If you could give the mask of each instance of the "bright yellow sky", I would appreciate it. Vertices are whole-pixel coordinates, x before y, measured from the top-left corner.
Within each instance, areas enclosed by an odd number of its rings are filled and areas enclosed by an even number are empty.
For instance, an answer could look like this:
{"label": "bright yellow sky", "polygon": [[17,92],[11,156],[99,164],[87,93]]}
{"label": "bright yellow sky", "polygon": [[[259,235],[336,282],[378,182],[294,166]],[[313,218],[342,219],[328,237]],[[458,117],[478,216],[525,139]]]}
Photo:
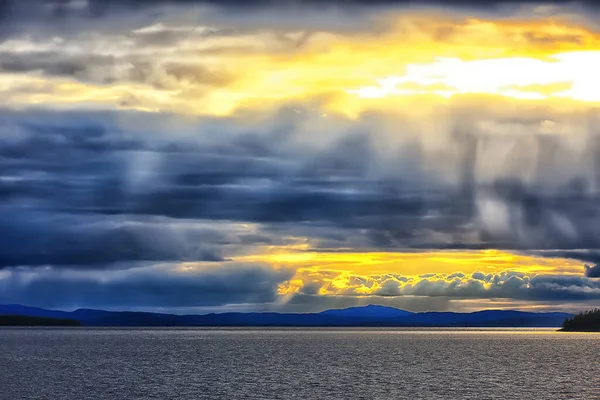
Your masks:
{"label": "bright yellow sky", "polygon": [[496,250],[468,251],[395,252],[333,252],[299,251],[293,249],[277,248],[263,254],[235,257],[236,261],[261,262],[266,262],[277,265],[289,265],[302,268],[319,268],[366,275],[392,273],[409,276],[418,275],[424,273],[449,274],[460,272],[468,274],[478,271],[486,273],[495,273],[512,269],[532,273],[545,273],[552,272],[569,274],[570,273],[581,274],[582,262],[565,259],[527,256]]}
{"label": "bright yellow sky", "polygon": [[[307,284],[313,284],[320,288],[319,295],[365,295],[374,294],[381,289],[384,282],[390,279],[395,280],[394,276],[408,279],[408,284],[415,285],[424,280],[433,280],[454,281],[459,284],[467,284],[473,273],[499,275],[512,272],[516,272],[532,276],[540,274],[581,275],[582,265],[580,261],[567,259],[535,257],[494,250],[470,251],[395,252],[333,252],[304,251],[291,248],[273,248],[263,254],[235,257],[235,261],[265,263],[279,267],[290,267],[296,270],[295,277],[280,288],[280,294],[291,295]],[[397,281],[401,287],[405,282]],[[459,272],[465,276],[456,276]]]}
{"label": "bright yellow sky", "polygon": [[[34,75],[0,74],[0,96],[12,105],[99,106],[192,114],[228,115],[242,108],[275,107],[286,101],[316,101],[327,110],[352,116],[369,109],[402,107],[406,97],[425,96],[435,101],[444,101],[457,95],[487,95],[532,101],[600,103],[600,81],[596,78],[600,65],[600,37],[571,17],[487,20],[451,16],[428,12],[415,12],[382,17],[387,30],[382,33],[344,35],[322,32],[312,34],[300,48],[284,49],[271,44],[267,34],[261,33],[240,37],[188,40],[175,47],[166,55],[156,54],[156,66],[172,61],[196,63],[208,72],[222,74],[228,78],[211,86],[183,80],[163,89],[140,83],[120,82],[102,85]],[[212,49],[213,53],[197,55]],[[240,43],[247,47],[239,50]]]}

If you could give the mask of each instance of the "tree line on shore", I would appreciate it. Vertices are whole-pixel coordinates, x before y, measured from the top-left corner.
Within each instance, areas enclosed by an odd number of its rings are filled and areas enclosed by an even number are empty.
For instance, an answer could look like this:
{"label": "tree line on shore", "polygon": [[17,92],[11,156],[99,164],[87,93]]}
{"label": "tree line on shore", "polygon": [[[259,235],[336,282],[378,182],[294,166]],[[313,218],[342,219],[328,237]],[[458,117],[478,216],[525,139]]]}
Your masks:
{"label": "tree line on shore", "polygon": [[65,319],[45,317],[39,317],[19,315],[0,315],[0,326],[79,326],[80,324],[77,320]]}
{"label": "tree line on shore", "polygon": [[561,330],[566,331],[586,331],[591,332],[596,331],[600,331],[600,308],[595,308],[595,309],[587,311],[582,312],[577,314],[572,317],[567,318],[563,323]]}

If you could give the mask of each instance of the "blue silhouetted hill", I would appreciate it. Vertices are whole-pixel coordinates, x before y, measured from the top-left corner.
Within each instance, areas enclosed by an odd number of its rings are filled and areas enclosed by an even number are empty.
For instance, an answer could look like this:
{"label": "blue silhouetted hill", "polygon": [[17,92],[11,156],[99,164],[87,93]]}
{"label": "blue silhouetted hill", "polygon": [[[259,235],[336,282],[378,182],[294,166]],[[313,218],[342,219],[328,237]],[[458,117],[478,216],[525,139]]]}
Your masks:
{"label": "blue silhouetted hill", "polygon": [[565,319],[563,323],[561,331],[588,332],[600,332],[600,309],[595,309],[593,310],[579,313],[571,317]]}
{"label": "blue silhouetted hill", "polygon": [[344,309],[334,309],[321,312],[320,315],[336,317],[357,318],[382,318],[386,319],[389,318],[404,317],[414,314],[411,312],[391,307],[376,305],[366,305],[368,306],[356,307],[352,307]]}
{"label": "blue silhouetted hill", "polygon": [[538,313],[504,310],[488,310],[470,313],[440,312],[429,312],[415,313],[390,307],[373,305],[324,311],[319,313],[277,313],[273,312],[255,313],[242,313],[236,312],[195,315],[182,315],[158,313],[121,311],[123,312],[88,309],[78,309],[74,311],[61,311],[18,305],[0,305],[0,314],[16,314],[28,316],[77,320],[82,326],[145,326],[166,327],[185,326],[189,327],[214,326],[233,327],[238,326],[273,327],[277,326],[284,327],[560,327],[565,319],[573,315],[564,313]]}

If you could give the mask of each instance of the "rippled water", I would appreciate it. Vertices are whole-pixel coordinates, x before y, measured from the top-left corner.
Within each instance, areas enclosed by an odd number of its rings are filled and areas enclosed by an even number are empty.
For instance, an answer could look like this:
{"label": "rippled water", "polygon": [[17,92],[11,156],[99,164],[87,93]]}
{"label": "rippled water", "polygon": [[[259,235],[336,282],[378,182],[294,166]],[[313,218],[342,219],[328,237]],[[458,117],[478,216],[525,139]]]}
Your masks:
{"label": "rippled water", "polygon": [[0,330],[0,398],[5,399],[247,399],[461,399],[600,399],[600,335],[558,333],[547,330],[494,330],[490,331],[474,330],[340,330],[260,329],[254,330],[164,329],[4,329]]}

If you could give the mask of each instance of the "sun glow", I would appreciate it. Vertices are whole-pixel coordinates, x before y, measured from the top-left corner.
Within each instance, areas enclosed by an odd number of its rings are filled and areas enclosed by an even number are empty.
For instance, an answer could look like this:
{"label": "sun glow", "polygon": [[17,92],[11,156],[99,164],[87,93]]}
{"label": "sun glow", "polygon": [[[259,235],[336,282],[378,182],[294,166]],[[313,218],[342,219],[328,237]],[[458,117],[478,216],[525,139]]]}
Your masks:
{"label": "sun glow", "polygon": [[438,58],[435,62],[427,64],[410,64],[406,66],[405,74],[378,79],[376,85],[347,90],[345,91],[364,99],[403,95],[437,95],[447,98],[459,94],[488,94],[520,99],[540,100],[552,97],[588,102],[600,102],[600,80],[596,79],[600,66],[600,51],[557,53],[543,59],[520,57],[474,60],[464,60],[457,58]]}
{"label": "sun glow", "polygon": [[505,270],[511,270],[530,273],[540,273],[559,272],[563,274],[581,274],[582,265],[580,261],[566,259],[526,256],[498,250],[464,251],[399,252],[329,252],[306,251],[283,247],[265,250],[263,254],[248,255],[235,257],[236,262],[258,262],[281,266],[292,266],[308,271],[318,269],[363,275],[395,273],[405,275],[418,275],[425,271],[442,274],[451,274],[458,271],[469,274],[478,271],[484,271],[488,273],[495,273]]}

